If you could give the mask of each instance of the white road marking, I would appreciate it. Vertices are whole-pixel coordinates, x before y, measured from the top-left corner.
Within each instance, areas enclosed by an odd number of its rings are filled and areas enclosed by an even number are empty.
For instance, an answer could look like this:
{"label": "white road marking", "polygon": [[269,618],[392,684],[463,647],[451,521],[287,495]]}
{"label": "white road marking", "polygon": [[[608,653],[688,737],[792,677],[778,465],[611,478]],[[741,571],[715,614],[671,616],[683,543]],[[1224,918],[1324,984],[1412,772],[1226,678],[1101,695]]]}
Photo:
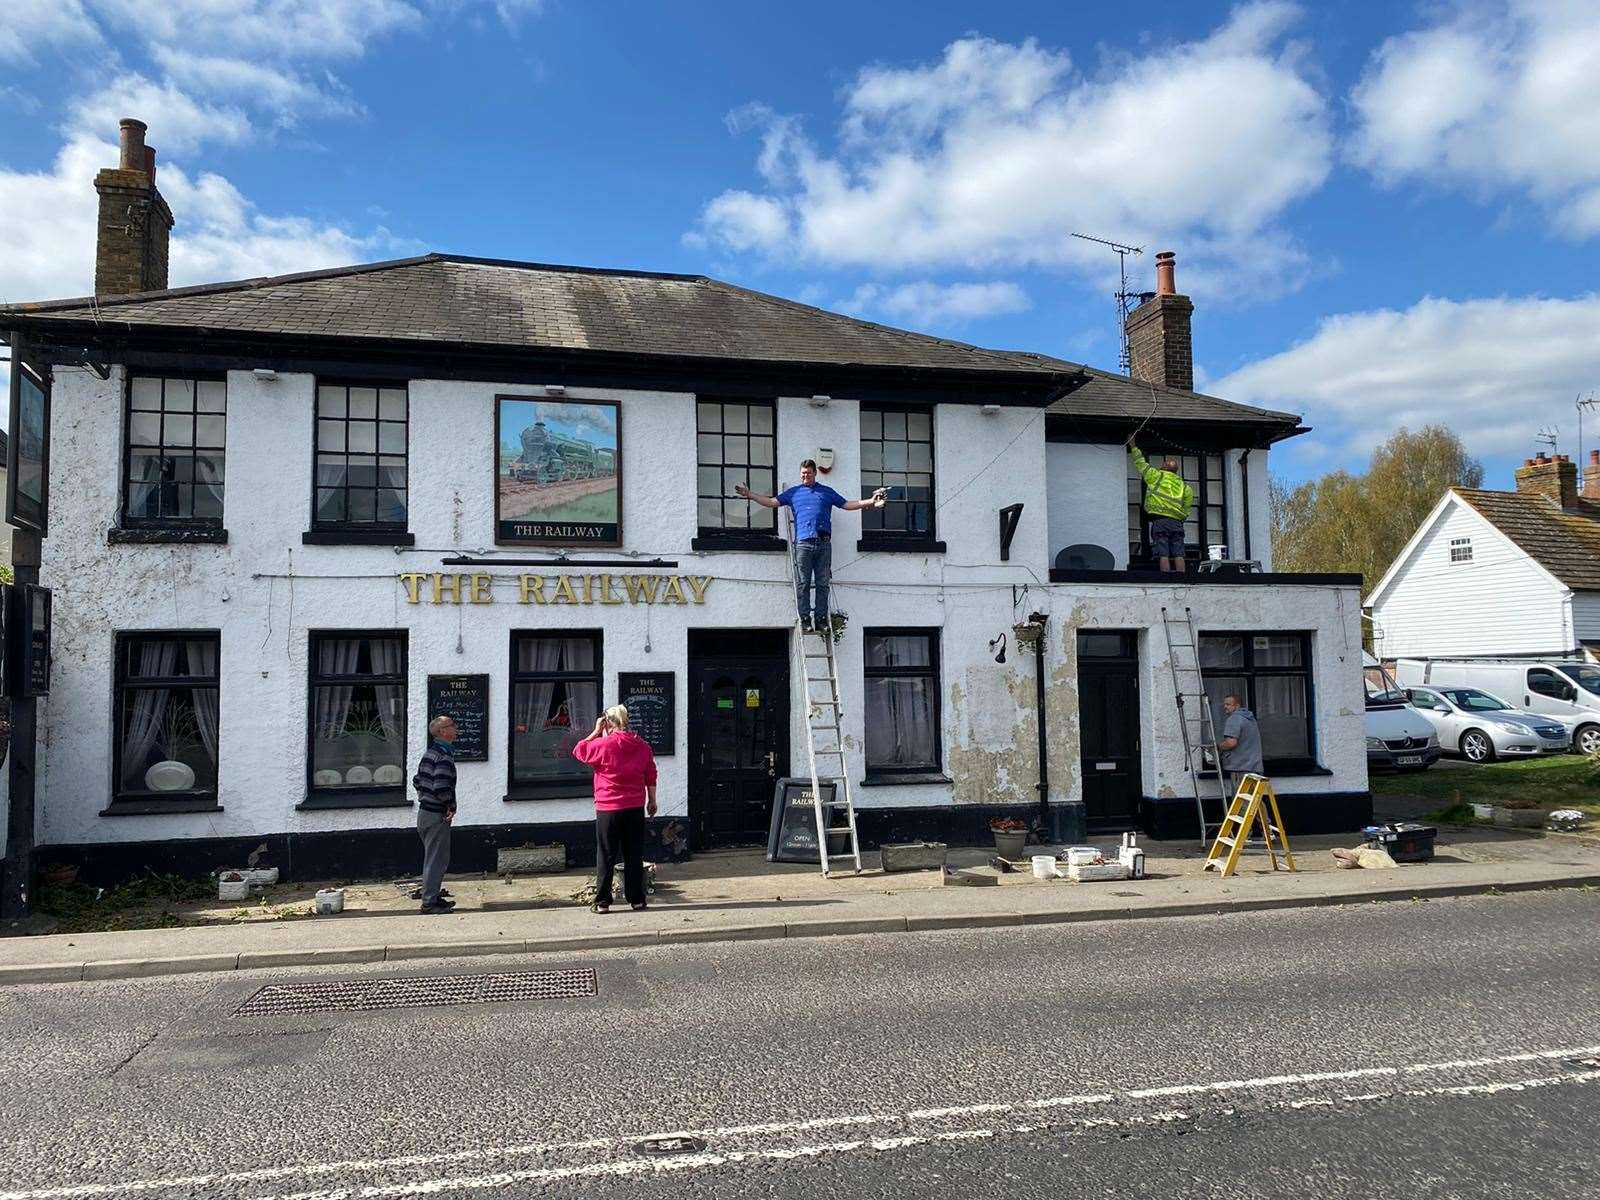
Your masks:
{"label": "white road marking", "polygon": [[[142,1180],[111,1181],[0,1193],[0,1200],[72,1200],[224,1185],[234,1186],[348,1173],[434,1167],[492,1159],[543,1156],[551,1153],[626,1148],[651,1137],[694,1136],[705,1140],[770,1135],[789,1135],[827,1128],[898,1124],[982,1113],[999,1114],[1162,1098],[1265,1090],[1361,1078],[1406,1076],[1543,1061],[1590,1058],[1600,1054],[1600,1046],[1545,1050],[1447,1062],[1278,1075],[1248,1079],[1042,1098],[1028,1101],[913,1110],[905,1113],[858,1114],[560,1142],[536,1143],[394,1157],[305,1164]],[[474,1185],[464,1180],[504,1178],[506,1184],[534,1179],[636,1174],[785,1156],[809,1157],[884,1144],[887,1149],[961,1137],[990,1137],[1005,1128],[911,1135],[793,1148],[769,1148],[545,1168],[480,1176],[456,1176],[432,1190],[500,1186],[505,1183]],[[1380,1101],[1397,1096],[1482,1095],[1600,1079],[1600,1070],[1530,1080],[1367,1093],[1339,1097],[1345,1103]],[[303,1192],[276,1197],[272,1200],[339,1200],[409,1194],[426,1184],[409,1184],[384,1190],[387,1185]],[[1045,1122],[1049,1125],[1095,1128],[1185,1119],[1184,1113]],[[1042,1127],[1017,1125],[1009,1131]],[[1314,1103],[1308,1099],[1297,1103],[1304,1108]]]}

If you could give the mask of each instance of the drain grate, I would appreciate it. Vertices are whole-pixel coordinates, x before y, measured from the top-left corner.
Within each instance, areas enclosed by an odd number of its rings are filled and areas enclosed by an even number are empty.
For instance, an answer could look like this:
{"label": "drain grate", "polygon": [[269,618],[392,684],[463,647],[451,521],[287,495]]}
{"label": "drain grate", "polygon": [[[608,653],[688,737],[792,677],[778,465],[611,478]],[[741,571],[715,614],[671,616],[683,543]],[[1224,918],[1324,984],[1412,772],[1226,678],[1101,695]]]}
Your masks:
{"label": "drain grate", "polygon": [[589,997],[597,994],[597,981],[594,969],[579,969],[392,979],[384,978],[264,986],[234,1011],[234,1016],[269,1016],[320,1013],[372,1011],[411,1007],[430,1007]]}

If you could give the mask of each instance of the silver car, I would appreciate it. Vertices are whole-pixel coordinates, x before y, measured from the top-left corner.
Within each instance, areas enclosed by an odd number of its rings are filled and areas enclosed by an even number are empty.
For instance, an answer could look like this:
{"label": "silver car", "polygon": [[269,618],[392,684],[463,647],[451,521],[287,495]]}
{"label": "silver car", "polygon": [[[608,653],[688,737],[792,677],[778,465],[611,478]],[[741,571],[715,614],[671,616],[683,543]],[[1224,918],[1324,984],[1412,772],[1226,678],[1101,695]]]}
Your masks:
{"label": "silver car", "polygon": [[1497,697],[1474,687],[1438,687],[1407,688],[1409,703],[1435,726],[1441,747],[1478,764],[1503,756],[1533,756],[1567,751],[1572,741],[1569,728],[1545,715],[1514,709]]}

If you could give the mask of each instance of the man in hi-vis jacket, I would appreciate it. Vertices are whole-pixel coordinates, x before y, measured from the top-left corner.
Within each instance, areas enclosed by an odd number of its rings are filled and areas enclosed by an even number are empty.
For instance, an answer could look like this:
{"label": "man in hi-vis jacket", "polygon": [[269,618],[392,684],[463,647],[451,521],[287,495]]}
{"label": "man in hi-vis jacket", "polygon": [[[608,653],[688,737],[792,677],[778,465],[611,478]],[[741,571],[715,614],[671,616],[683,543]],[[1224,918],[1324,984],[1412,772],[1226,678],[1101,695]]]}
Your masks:
{"label": "man in hi-vis jacket", "polygon": [[1144,509],[1149,517],[1151,554],[1159,561],[1159,570],[1183,573],[1185,569],[1185,524],[1195,499],[1194,489],[1180,476],[1178,459],[1168,455],[1161,468],[1151,466],[1130,438],[1127,444],[1136,471],[1144,484]]}

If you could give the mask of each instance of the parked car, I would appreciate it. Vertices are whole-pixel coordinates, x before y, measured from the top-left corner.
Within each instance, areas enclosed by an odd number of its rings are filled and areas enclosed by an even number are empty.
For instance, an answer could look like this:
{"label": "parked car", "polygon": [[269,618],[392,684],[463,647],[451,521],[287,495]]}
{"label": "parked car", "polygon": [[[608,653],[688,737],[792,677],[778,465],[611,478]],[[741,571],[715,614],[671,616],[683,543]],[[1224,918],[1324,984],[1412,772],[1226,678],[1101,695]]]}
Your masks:
{"label": "parked car", "polygon": [[1403,692],[1397,690],[1368,691],[1366,698],[1365,727],[1368,769],[1425,770],[1440,758],[1441,752],[1439,741],[1431,724],[1409,705]]}
{"label": "parked car", "polygon": [[1396,662],[1395,676],[1401,687],[1425,686],[1437,689],[1444,686],[1477,688],[1509,700],[1512,705],[1547,719],[1552,718],[1568,728],[1573,749],[1586,755],[1600,751],[1600,667],[1585,662],[1559,659],[1401,659]]}
{"label": "parked car", "polygon": [[1442,748],[1454,751],[1475,764],[1501,757],[1530,756],[1565,752],[1573,742],[1569,727],[1542,715],[1514,708],[1499,697],[1474,687],[1412,687],[1405,692],[1413,707],[1431,723]]}

